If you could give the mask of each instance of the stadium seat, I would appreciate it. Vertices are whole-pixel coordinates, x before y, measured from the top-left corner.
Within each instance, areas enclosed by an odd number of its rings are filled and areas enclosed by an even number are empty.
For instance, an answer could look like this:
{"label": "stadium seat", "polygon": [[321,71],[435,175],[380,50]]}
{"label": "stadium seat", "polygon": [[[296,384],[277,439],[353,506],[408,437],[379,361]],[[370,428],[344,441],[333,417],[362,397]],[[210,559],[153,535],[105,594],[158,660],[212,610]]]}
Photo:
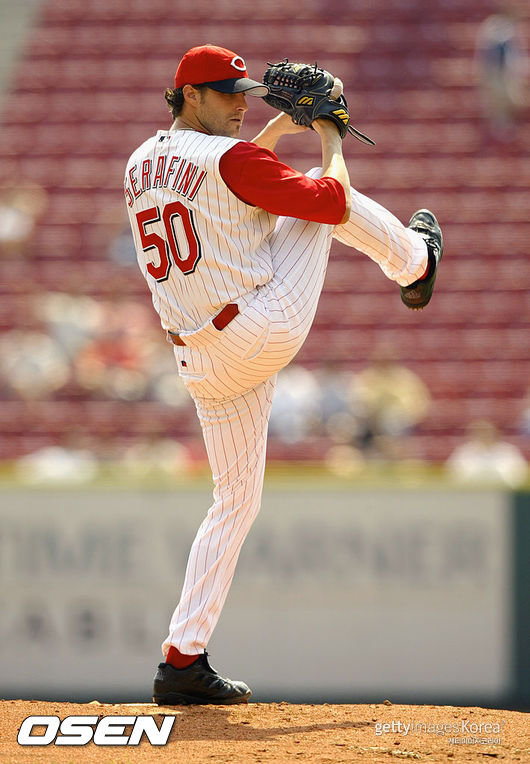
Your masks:
{"label": "stadium seat", "polygon": [[[104,297],[117,292],[150,302],[139,270],[110,261],[108,253],[125,212],[121,183],[126,158],[141,141],[169,123],[162,90],[171,83],[179,54],[202,40],[218,41],[243,53],[252,76],[259,77],[267,60],[305,58],[310,38],[317,61],[342,77],[355,124],[377,142],[369,148],[347,138],[344,145],[353,185],[393,211],[405,223],[417,207],[432,207],[442,223],[447,248],[432,304],[420,314],[404,309],[397,289],[368,258],[335,242],[314,327],[296,360],[313,368],[330,359],[353,371],[363,368],[377,344],[391,342],[402,359],[427,382],[433,398],[432,412],[409,442],[410,457],[442,462],[460,440],[470,418],[485,417],[495,420],[530,455],[530,442],[517,434],[515,420],[529,381],[528,320],[530,305],[530,267],[527,254],[530,235],[530,120],[518,126],[516,138],[506,146],[485,141],[479,96],[472,78],[477,24],[497,5],[493,2],[449,0],[437,4],[435,21],[425,17],[422,0],[335,0],[301,3],[291,0],[265,0],[251,10],[230,0],[178,2],[178,21],[173,0],[50,0],[45,3],[15,74],[0,125],[0,175],[40,184],[48,193],[47,211],[38,219],[28,261],[0,260],[1,294],[0,325],[4,331],[25,325],[27,298],[38,288]],[[67,387],[59,398],[36,403],[29,416],[26,404],[0,392],[0,458],[21,454],[54,441],[73,419],[88,420],[96,437],[133,438],[155,422],[203,456],[192,411],[173,419],[162,405],[150,400],[136,403],[134,419],[124,401],[92,400]],[[312,137],[282,141],[277,152],[302,172],[320,162],[318,141]],[[319,460],[326,443],[311,440],[294,449],[271,443],[271,456]],[[270,107],[255,99],[245,121],[245,138],[251,138],[272,114]]]}

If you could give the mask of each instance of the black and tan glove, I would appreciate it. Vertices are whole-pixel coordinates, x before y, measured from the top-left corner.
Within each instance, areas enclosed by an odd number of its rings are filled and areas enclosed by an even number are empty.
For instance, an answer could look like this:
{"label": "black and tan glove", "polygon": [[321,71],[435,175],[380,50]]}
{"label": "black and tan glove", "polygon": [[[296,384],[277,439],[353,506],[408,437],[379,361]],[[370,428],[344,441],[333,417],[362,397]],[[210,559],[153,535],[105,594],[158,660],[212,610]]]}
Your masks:
{"label": "black and tan glove", "polygon": [[374,141],[352,126],[346,100],[342,92],[342,82],[327,71],[317,66],[291,62],[286,59],[276,64],[270,64],[263,77],[263,83],[269,87],[269,94],[262,99],[273,107],[290,115],[294,123],[309,127],[315,119],[324,118],[333,121],[337,126],[342,140],[349,133],[365,143],[375,146]]}

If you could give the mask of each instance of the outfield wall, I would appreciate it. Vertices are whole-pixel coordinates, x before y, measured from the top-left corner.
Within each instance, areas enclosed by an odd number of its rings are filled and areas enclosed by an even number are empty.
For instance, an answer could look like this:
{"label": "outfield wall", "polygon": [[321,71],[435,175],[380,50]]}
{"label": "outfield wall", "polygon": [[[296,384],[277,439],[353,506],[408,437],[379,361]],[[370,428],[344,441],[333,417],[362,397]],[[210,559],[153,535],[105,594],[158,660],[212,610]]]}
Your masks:
{"label": "outfield wall", "polygon": [[[212,663],[224,674],[249,682],[257,699],[274,699],[358,702],[368,700],[498,704],[530,702],[528,651],[528,561],[529,495],[487,491],[386,488],[382,490],[296,485],[266,487],[263,507],[242,552],[229,598],[209,647]],[[89,490],[3,490],[0,494],[0,697],[114,700],[149,700],[161,643],[181,587],[189,546],[210,500],[210,489],[202,484],[160,491],[93,488]]]}

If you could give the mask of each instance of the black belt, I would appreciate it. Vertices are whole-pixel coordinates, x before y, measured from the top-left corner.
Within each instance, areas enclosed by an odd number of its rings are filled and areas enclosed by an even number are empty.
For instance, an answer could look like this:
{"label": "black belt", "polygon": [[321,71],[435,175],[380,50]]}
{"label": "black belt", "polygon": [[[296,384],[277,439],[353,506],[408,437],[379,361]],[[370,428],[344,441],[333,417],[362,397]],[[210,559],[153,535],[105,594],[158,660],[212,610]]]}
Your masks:
{"label": "black belt", "polygon": [[[221,331],[238,315],[239,311],[238,305],[234,303],[228,303],[212,320],[212,324],[217,330]],[[179,334],[168,331],[167,333],[168,339],[176,345],[181,346],[186,346],[186,344]]]}

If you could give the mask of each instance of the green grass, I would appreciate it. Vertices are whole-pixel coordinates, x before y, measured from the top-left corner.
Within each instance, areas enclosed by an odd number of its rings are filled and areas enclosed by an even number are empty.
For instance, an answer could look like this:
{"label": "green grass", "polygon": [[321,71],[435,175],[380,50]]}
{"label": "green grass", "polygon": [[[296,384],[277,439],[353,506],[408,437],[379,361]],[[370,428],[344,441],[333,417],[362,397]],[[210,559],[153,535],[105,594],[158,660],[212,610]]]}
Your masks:
{"label": "green grass", "polygon": [[[267,464],[264,487],[308,487],[343,490],[354,488],[387,487],[400,486],[409,488],[420,487],[444,488],[452,485],[444,475],[443,466],[424,462],[401,461],[396,463],[370,464],[340,473],[332,472],[324,463],[272,462]],[[211,489],[212,479],[207,463],[201,464],[188,476],[171,476],[153,473],[139,477],[123,470],[119,465],[107,465],[100,470],[96,479],[87,483],[73,485],[61,482],[47,483],[27,483],[18,478],[13,465],[3,462],[0,466],[0,490],[19,488],[29,490],[61,489],[65,490],[116,489],[160,490],[165,491],[183,487],[200,490]]]}

